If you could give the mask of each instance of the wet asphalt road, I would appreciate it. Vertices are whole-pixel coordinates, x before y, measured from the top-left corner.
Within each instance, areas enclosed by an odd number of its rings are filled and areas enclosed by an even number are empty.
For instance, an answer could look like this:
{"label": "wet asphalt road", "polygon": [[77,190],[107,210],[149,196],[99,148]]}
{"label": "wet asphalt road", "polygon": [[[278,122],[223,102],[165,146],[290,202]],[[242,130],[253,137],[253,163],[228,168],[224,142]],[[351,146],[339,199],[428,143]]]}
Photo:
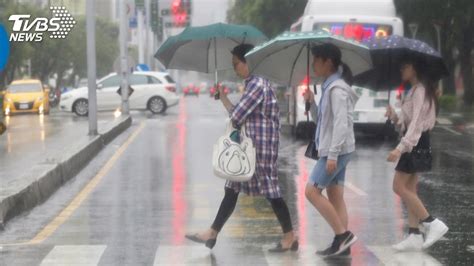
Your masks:
{"label": "wet asphalt road", "polygon": [[298,233],[301,249],[298,253],[268,254],[266,249],[280,239],[280,228],[266,200],[241,195],[236,210],[220,235],[213,251],[185,240],[184,234],[207,228],[211,223],[222,198],[224,181],[213,176],[211,166],[212,144],[224,132],[226,115],[222,106],[206,96],[184,98],[178,106],[170,109],[165,116],[152,116],[147,113],[133,112],[133,126],[108,146],[75,178],[43,204],[30,212],[11,221],[0,235],[0,265],[384,265],[474,265],[474,198],[472,144],[473,136],[459,135],[443,128],[436,128],[432,140],[436,159],[433,171],[422,176],[419,191],[430,212],[444,220],[452,230],[444,238],[427,252],[395,254],[389,246],[403,237],[406,212],[398,197],[392,192],[391,185],[395,165],[385,162],[387,154],[395,144],[374,139],[369,136],[359,138],[356,155],[348,168],[345,195],[348,207],[350,228],[361,240],[353,247],[351,259],[325,261],[314,254],[314,250],[326,247],[333,236],[328,225],[305,199],[304,188],[314,161],[304,158],[305,143],[286,136],[281,137],[279,164],[280,181]]}

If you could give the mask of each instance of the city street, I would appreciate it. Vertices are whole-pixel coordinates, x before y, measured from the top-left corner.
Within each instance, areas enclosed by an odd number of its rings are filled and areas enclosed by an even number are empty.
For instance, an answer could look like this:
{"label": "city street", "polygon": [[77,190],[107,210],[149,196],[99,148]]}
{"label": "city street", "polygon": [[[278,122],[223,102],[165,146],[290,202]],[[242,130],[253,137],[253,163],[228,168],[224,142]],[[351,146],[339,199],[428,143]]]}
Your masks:
{"label": "city street", "polygon": [[[316,255],[315,251],[326,247],[331,242],[333,235],[330,227],[306,199],[304,190],[310,171],[316,162],[304,157],[306,142],[295,140],[292,136],[281,135],[279,155],[279,178],[300,240],[300,251],[280,254],[267,253],[267,249],[280,240],[281,230],[269,204],[264,198],[256,198],[240,195],[237,207],[218,238],[216,246],[211,252],[203,245],[192,243],[184,238],[185,233],[198,231],[210,227],[224,194],[224,181],[214,176],[211,163],[213,144],[225,129],[226,113],[220,102],[204,96],[182,98],[179,105],[162,116],[153,116],[147,112],[132,112],[133,124],[95,157],[92,162],[43,204],[9,222],[0,234],[0,265],[384,265],[474,265],[474,197],[472,141],[474,136],[460,134],[448,126],[435,127],[432,137],[434,166],[432,171],[421,176],[419,192],[431,214],[442,219],[451,228],[446,236],[426,252],[393,253],[391,245],[401,240],[405,231],[406,211],[400,200],[391,190],[395,164],[386,162],[386,157],[396,143],[376,139],[371,136],[358,136],[356,154],[348,166],[345,194],[349,215],[349,227],[360,239],[352,248],[352,258],[324,260]],[[8,153],[18,153],[9,164],[20,158],[23,146],[36,145],[38,152],[27,154],[28,160],[56,147],[40,140],[48,135],[57,133],[58,121],[62,121],[61,130],[66,130],[71,123],[71,133],[62,134],[74,140],[75,134],[84,135],[84,131],[75,131],[77,125],[88,121],[63,113],[57,113],[43,119],[33,116],[10,117],[9,135],[1,137],[1,147]],[[22,129],[27,124],[39,124],[40,130]],[[10,173],[0,166],[2,178]],[[113,113],[105,113],[99,117],[112,117]],[[236,100],[238,95],[234,94],[231,99]]]}

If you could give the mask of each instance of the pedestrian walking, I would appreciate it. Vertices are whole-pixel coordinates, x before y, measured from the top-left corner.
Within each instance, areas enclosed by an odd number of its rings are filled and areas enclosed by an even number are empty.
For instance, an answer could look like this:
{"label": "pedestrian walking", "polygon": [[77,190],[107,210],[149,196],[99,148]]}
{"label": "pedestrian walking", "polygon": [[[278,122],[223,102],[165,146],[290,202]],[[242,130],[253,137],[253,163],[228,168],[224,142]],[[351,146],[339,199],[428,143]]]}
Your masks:
{"label": "pedestrian walking", "polygon": [[[428,65],[415,57],[407,57],[401,64],[401,75],[403,82],[409,83],[411,89],[402,103],[400,116],[395,112],[392,106],[388,106],[386,116],[390,118],[404,135],[395,150],[391,151],[387,159],[390,162],[398,162],[393,183],[393,190],[400,197],[407,207],[409,228],[407,238],[392,247],[399,251],[415,251],[428,248],[441,238],[448,231],[448,227],[440,220],[430,215],[417,194],[417,186],[419,178],[419,173],[431,170],[431,157],[430,131],[435,126],[437,110],[437,93],[434,80],[430,79],[426,72]],[[425,239],[420,233],[420,223],[425,232]]]}
{"label": "pedestrian walking", "polygon": [[[319,158],[311,173],[305,192],[307,198],[329,224],[335,234],[332,244],[326,249],[317,252],[319,256],[328,257],[340,255],[350,255],[350,246],[356,242],[357,238],[353,233],[348,230],[348,216],[344,199],[344,183],[347,166],[355,149],[355,142],[352,116],[358,97],[351,86],[352,75],[348,67],[342,63],[340,49],[333,44],[326,43],[314,46],[311,50],[313,57],[313,69],[316,76],[323,79],[321,99],[317,107],[315,102],[314,95],[309,89],[305,93],[304,98],[311,103],[310,111],[317,124],[315,143]],[[321,193],[327,188],[327,198]]]}
{"label": "pedestrian walking", "polygon": [[273,252],[298,251],[298,242],[293,230],[290,214],[286,203],[282,197],[277,174],[277,163],[279,144],[279,134],[280,130],[279,111],[276,95],[273,87],[269,81],[261,77],[250,74],[245,56],[254,46],[249,44],[242,44],[237,46],[231,51],[233,67],[237,75],[245,80],[245,91],[239,102],[234,106],[224,92],[224,88],[220,87],[220,99],[226,109],[235,128],[239,128],[245,124],[246,132],[253,142],[256,150],[256,172],[249,182],[237,182],[227,181],[225,185],[225,194],[213,223],[209,229],[201,233],[185,235],[188,239],[200,243],[204,243],[208,248],[212,249],[216,243],[217,236],[235,209],[239,193],[243,192],[251,196],[264,196],[270,202],[283,231],[283,237],[277,245],[268,251]]}

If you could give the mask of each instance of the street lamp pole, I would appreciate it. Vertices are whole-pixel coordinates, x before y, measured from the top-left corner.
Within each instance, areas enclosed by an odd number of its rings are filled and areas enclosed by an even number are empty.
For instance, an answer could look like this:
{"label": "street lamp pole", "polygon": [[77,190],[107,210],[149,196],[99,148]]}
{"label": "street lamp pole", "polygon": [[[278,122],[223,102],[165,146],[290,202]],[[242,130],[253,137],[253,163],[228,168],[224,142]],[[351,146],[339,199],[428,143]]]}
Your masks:
{"label": "street lamp pole", "polygon": [[96,58],[95,35],[95,0],[87,0],[86,5],[86,22],[87,44],[87,61],[88,69],[87,67],[88,81],[88,106],[89,128],[89,135],[93,136],[98,135],[97,122],[97,113],[96,76]]}
{"label": "street lamp pole", "polygon": [[121,87],[122,106],[121,111],[123,115],[129,115],[129,100],[128,98],[129,94],[128,90],[129,86],[129,77],[130,69],[128,69],[129,64],[128,61],[128,56],[127,33],[128,29],[127,29],[129,21],[127,11],[126,12],[127,6],[127,0],[120,0],[119,8],[120,16],[120,26],[119,30],[120,48],[120,65]]}

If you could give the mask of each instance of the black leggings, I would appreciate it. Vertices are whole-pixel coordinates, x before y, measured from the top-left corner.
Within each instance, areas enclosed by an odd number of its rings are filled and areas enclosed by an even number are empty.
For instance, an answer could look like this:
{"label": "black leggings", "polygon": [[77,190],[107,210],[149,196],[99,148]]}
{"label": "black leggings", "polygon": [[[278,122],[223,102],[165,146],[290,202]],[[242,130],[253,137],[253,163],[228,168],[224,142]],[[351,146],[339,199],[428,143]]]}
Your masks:
{"label": "black leggings", "polygon": [[[216,217],[213,224],[211,228],[219,232],[221,231],[224,225],[233,212],[235,208],[237,201],[239,193],[230,188],[225,188],[225,195],[222,201]],[[267,199],[271,204],[272,208],[275,213],[284,233],[291,232],[293,229],[289,211],[287,206],[283,198],[269,199],[268,197]]]}

